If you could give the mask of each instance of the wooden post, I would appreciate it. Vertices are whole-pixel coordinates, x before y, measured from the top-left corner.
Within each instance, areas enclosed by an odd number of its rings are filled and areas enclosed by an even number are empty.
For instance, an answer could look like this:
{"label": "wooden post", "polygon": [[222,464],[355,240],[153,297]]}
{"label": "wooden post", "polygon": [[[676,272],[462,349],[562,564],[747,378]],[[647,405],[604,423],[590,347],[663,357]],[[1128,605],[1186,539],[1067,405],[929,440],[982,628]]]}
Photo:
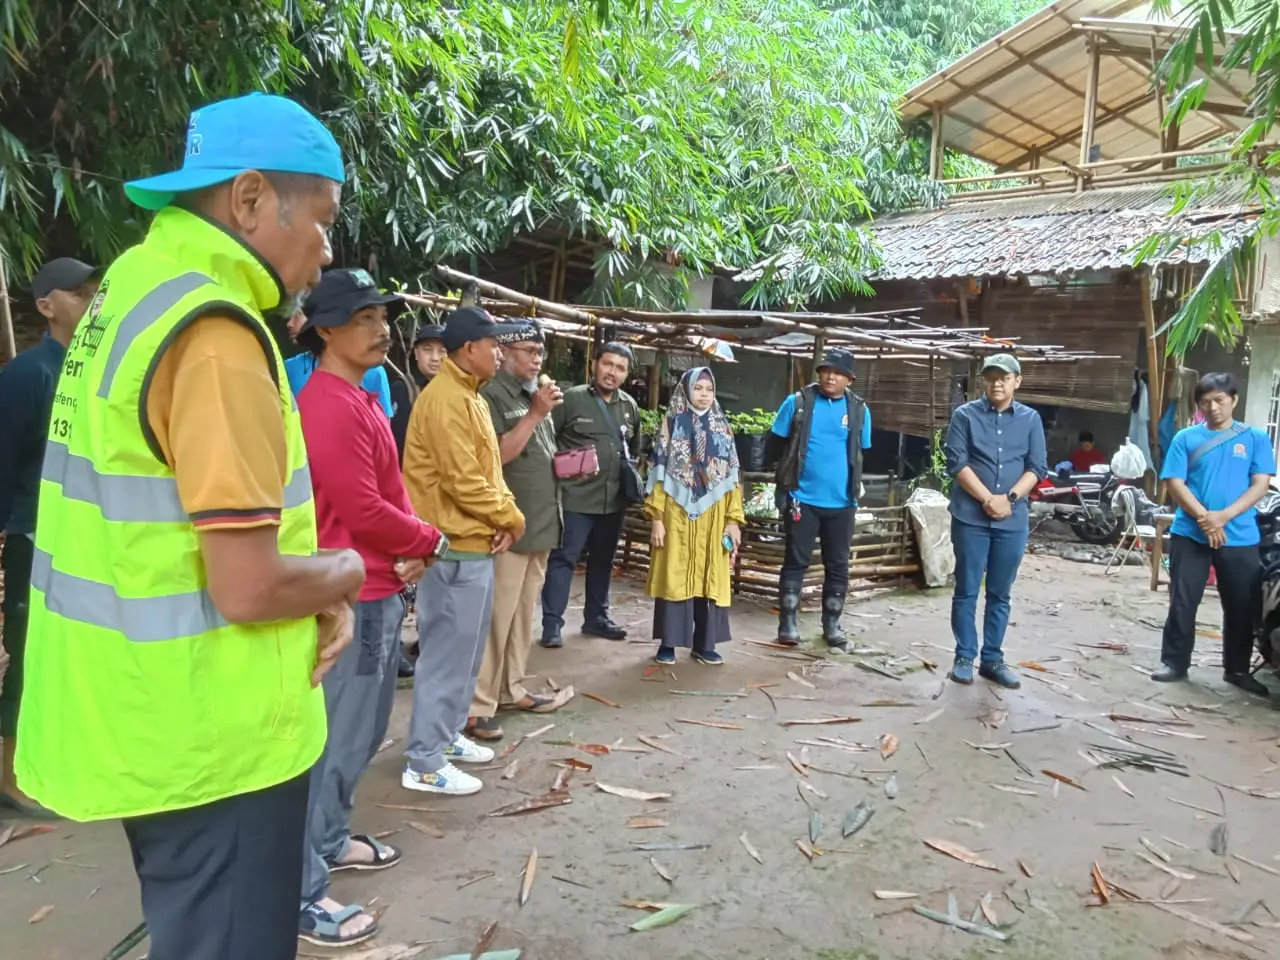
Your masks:
{"label": "wooden post", "polygon": [[1147,362],[1149,409],[1149,441],[1153,459],[1158,446],[1159,419],[1161,406],[1159,395],[1162,368],[1159,355],[1159,347],[1156,332],[1154,309],[1151,297],[1151,283],[1150,266],[1142,268],[1140,276],[1140,293],[1145,335],[1147,342]]}
{"label": "wooden post", "polygon": [[7,351],[7,360],[16,357],[16,342],[14,328],[9,299],[6,274],[3,258],[0,256],[0,318],[3,322]]}
{"label": "wooden post", "polygon": [[819,333],[814,336],[814,342],[810,373],[810,380],[816,379],[817,367],[821,361],[824,353],[825,345],[825,341],[824,334]]}
{"label": "wooden post", "polygon": [[945,147],[943,132],[944,114],[940,104],[933,105],[930,156],[930,178],[937,180],[942,179]]}
{"label": "wooden post", "polygon": [[[1090,40],[1088,45],[1090,58],[1085,93],[1084,114],[1082,124],[1081,144],[1079,162],[1081,166],[1091,162],[1090,152],[1093,144],[1096,122],[1098,90],[1101,58],[1101,48],[1097,42]],[[1082,192],[1084,185],[1083,178],[1077,178],[1077,192]]]}
{"label": "wooden post", "polygon": [[1158,120],[1159,140],[1159,148],[1161,153],[1166,152],[1165,109],[1163,85],[1158,72],[1159,59],[1157,55],[1156,38],[1152,36],[1150,44],[1152,71],[1152,82],[1155,89]]}
{"label": "wooden post", "polygon": [[657,410],[659,406],[659,400],[662,368],[664,355],[657,352],[654,359],[654,363],[650,366],[647,386],[648,390],[648,409]]}

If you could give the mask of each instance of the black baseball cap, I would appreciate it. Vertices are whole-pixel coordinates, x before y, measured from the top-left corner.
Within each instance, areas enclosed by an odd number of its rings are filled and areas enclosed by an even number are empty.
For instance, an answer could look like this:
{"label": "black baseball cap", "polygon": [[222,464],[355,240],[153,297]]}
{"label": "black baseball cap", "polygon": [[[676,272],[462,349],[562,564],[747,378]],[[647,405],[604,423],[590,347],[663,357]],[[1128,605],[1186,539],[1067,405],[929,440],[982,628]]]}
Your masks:
{"label": "black baseball cap", "polygon": [[310,292],[303,307],[306,320],[299,332],[321,327],[345,326],[356,312],[367,307],[381,305],[387,306],[388,320],[393,320],[407,307],[404,299],[398,295],[380,292],[372,276],[364,269],[334,269],[324,273],[320,281]]}
{"label": "black baseball cap", "polygon": [[446,349],[450,354],[469,343],[488,338],[497,338],[517,332],[523,328],[521,324],[498,324],[489,313],[480,307],[469,306],[459,308],[446,315],[442,338]]}
{"label": "black baseball cap", "polygon": [[73,258],[65,257],[49,261],[36,272],[31,284],[32,292],[35,300],[42,300],[55,291],[68,291],[77,289],[85,283],[101,274],[102,270]]}
{"label": "black baseball cap", "polygon": [[825,368],[830,368],[851,378],[855,378],[854,357],[850,351],[842,348],[832,348],[827,351],[815,370],[820,371]]}
{"label": "black baseball cap", "polygon": [[414,339],[413,344],[415,347],[420,344],[427,341],[443,341],[445,327],[441,324],[428,324],[419,327]]}

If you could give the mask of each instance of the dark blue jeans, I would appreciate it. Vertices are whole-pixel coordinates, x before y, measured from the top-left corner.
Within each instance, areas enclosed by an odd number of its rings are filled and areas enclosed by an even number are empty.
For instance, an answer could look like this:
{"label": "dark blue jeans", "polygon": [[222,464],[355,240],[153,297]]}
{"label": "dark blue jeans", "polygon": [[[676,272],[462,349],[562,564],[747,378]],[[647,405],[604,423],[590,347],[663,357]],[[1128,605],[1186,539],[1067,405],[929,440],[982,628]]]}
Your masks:
{"label": "dark blue jeans", "polygon": [[566,509],[563,514],[563,546],[550,552],[541,599],[544,636],[563,627],[575,569],[584,550],[588,553],[585,589],[584,624],[599,623],[609,618],[609,597],[614,557],[620,538],[624,512],[600,515],[581,514]]}
{"label": "dark blue jeans", "polygon": [[1002,646],[1010,611],[1010,595],[1027,542],[1028,528],[1025,522],[1016,528],[1000,528],[968,524],[953,518],[951,531],[956,563],[954,592],[951,611],[951,622],[956,648],[956,656],[976,660],[979,653],[976,620],[978,594],[985,575],[986,591],[981,658],[982,663],[1000,663],[1003,659]]}

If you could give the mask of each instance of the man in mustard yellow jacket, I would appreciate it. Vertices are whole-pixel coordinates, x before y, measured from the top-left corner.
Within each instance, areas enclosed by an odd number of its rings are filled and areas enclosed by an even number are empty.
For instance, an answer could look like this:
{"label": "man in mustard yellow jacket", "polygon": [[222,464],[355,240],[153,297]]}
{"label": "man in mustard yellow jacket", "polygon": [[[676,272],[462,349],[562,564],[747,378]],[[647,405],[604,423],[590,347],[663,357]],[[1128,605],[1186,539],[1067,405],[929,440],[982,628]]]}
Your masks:
{"label": "man in mustard yellow jacket", "polygon": [[442,338],[449,355],[414,405],[406,434],[403,469],[406,489],[418,515],[446,533],[451,546],[418,583],[417,606],[420,650],[415,673],[413,710],[402,785],[411,790],[457,796],[474,794],[484,786],[479,779],[456,768],[453,763],[488,763],[494,751],[471,742],[463,733],[490,626],[494,577],[493,555],[507,551],[523,534],[526,522],[503,478],[500,450],[487,404],[478,390],[497,373],[502,353],[496,337],[517,331],[516,325],[501,325],[479,307],[463,307],[448,315]]}

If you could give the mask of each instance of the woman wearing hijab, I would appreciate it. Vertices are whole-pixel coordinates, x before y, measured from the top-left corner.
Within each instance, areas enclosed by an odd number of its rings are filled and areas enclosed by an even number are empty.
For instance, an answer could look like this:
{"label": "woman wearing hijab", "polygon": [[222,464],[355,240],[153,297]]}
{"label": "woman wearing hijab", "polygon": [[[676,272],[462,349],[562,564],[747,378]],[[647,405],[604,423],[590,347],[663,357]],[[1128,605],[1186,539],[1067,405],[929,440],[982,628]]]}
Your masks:
{"label": "woman wearing hijab", "polygon": [[728,618],[731,562],[741,542],[741,524],[745,522],[738,459],[729,422],[716,401],[714,377],[708,367],[689,369],[675,389],[651,455],[645,513],[651,521],[651,562],[646,593],[655,599],[654,638],[661,642],[655,659],[660,663],[674,663],[676,647],[692,647],[692,657],[703,664],[718,665],[724,662],[716,646],[731,639]]}

